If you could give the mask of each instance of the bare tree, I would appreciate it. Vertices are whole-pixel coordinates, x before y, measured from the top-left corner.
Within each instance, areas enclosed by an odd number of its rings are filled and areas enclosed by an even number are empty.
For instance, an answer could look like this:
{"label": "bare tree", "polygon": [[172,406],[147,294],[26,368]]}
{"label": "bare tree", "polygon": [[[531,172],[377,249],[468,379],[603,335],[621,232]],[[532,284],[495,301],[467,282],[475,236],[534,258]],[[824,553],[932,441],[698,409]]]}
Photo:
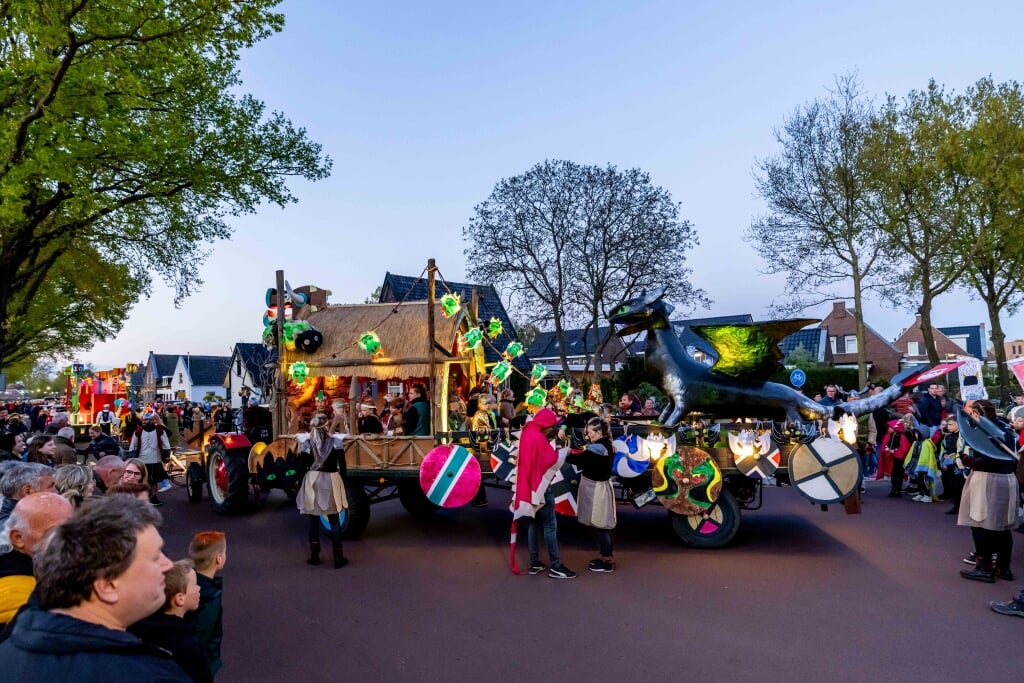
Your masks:
{"label": "bare tree", "polygon": [[[673,298],[706,303],[706,295],[690,285],[684,256],[698,241],[691,224],[678,218],[679,208],[666,190],[652,185],[648,175],[636,169],[621,172],[611,165],[606,167],[584,166],[568,161],[544,161],[522,175],[501,180],[487,200],[475,207],[475,215],[462,232],[470,246],[465,251],[468,273],[478,281],[499,283],[509,293],[519,321],[543,328],[554,327],[563,369],[568,367],[566,328],[580,323],[595,331],[607,308],[647,287],[667,284]],[[588,361],[588,367],[604,343],[598,343]]]}
{"label": "bare tree", "polygon": [[770,206],[767,215],[755,219],[743,238],[767,260],[766,273],[786,273],[786,290],[794,299],[779,312],[789,315],[832,299],[843,298],[852,289],[856,327],[859,382],[863,387],[868,380],[863,299],[867,292],[885,287],[886,255],[878,227],[869,210],[869,189],[866,184],[863,148],[873,115],[871,102],[865,97],[855,73],[836,78],[835,88],[828,99],[816,100],[794,112],[774,134],[782,149],[780,154],[757,162],[755,180],[758,193]]}

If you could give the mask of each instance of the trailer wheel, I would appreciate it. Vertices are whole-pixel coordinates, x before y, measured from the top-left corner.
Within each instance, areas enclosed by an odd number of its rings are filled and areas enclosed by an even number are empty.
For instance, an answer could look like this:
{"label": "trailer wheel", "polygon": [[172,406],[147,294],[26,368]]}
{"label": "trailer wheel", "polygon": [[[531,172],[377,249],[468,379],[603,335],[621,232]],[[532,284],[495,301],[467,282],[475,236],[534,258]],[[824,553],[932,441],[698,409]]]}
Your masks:
{"label": "trailer wheel", "polygon": [[185,475],[185,483],[187,495],[191,503],[197,504],[202,500],[203,492],[203,484],[204,480],[203,475],[202,468],[198,463],[194,462],[188,465]]}
{"label": "trailer wheel", "polygon": [[418,477],[397,480],[397,490],[401,504],[413,517],[420,517],[432,514],[440,508],[427,498],[421,487]]}
{"label": "trailer wheel", "polygon": [[705,514],[693,515],[681,515],[670,512],[669,515],[673,529],[679,538],[688,545],[695,548],[712,549],[726,546],[734,539],[739,529],[741,518],[740,507],[734,495],[728,489],[723,489],[714,505]]}
{"label": "trailer wheel", "polygon": [[222,443],[215,441],[208,447],[207,470],[206,480],[211,500],[211,504],[215,511],[221,514],[239,514],[245,512],[248,500],[248,482],[249,476],[247,458],[243,455],[229,454]]}
{"label": "trailer wheel", "polygon": [[370,516],[370,502],[362,483],[360,480],[345,481],[346,496],[349,504],[348,509],[342,512],[340,516],[342,534],[343,538],[349,540],[357,538],[362,534],[368,524]]}

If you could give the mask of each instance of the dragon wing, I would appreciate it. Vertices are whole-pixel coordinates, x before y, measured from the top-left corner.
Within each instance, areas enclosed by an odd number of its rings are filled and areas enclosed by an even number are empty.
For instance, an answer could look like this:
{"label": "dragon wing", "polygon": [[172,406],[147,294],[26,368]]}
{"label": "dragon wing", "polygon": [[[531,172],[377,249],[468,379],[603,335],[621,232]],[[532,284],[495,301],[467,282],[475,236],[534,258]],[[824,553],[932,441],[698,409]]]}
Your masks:
{"label": "dragon wing", "polygon": [[692,331],[710,343],[719,357],[713,368],[714,371],[731,377],[762,381],[766,380],[781,367],[781,362],[784,356],[778,345],[783,338],[809,325],[820,321],[816,319],[792,319],[744,324],[694,326]]}

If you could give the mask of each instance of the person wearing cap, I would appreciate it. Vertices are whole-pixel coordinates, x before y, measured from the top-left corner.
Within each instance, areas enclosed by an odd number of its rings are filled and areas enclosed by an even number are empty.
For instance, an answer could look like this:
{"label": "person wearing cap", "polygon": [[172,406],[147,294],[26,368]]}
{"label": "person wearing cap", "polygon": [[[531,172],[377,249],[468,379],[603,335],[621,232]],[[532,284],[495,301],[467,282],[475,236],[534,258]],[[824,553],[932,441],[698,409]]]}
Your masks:
{"label": "person wearing cap", "polygon": [[146,466],[147,472],[147,480],[151,490],[150,501],[155,505],[161,504],[156,495],[158,489],[161,493],[171,487],[163,462],[170,455],[170,443],[165,428],[156,424],[156,413],[149,408],[142,416],[142,425],[136,429],[129,446],[130,457],[139,457]]}
{"label": "person wearing cap", "polygon": [[112,428],[115,421],[117,419],[115,414],[111,409],[111,404],[104,404],[103,410],[98,413],[96,417],[96,424],[99,425],[103,433],[110,436],[112,432]]}

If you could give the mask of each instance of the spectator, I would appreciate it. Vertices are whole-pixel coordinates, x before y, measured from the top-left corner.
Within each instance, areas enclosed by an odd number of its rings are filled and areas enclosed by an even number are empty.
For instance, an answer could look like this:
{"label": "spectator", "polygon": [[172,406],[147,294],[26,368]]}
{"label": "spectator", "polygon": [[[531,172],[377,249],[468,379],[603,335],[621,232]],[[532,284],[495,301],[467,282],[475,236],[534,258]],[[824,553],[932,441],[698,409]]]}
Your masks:
{"label": "spectator", "polygon": [[10,639],[0,645],[0,661],[7,681],[79,680],[84,677],[105,681],[186,681],[190,680],[164,650],[147,645],[125,629],[154,612],[163,604],[164,573],[172,564],[162,552],[163,541],[156,527],[160,522],[159,513],[149,505],[124,496],[114,496],[88,504],[53,531],[45,547],[33,556],[37,603],[26,608],[18,617]]}
{"label": "spectator", "polygon": [[200,590],[200,603],[198,609],[187,614],[186,619],[191,620],[196,629],[197,639],[202,647],[212,676],[216,675],[221,667],[221,646],[223,635],[223,610],[222,605],[223,579],[218,575],[226,564],[226,537],[224,533],[215,531],[205,531],[195,535],[190,545],[189,554],[195,566]]}
{"label": "spectator", "polygon": [[105,494],[108,488],[120,483],[125,470],[125,463],[120,456],[113,455],[102,456],[93,467],[93,475],[95,483],[95,490],[96,494],[101,496]]}
{"label": "spectator", "polygon": [[1014,393],[1012,397],[1014,404],[1009,410],[1007,416],[1011,421],[1018,416],[1024,416],[1024,394],[1020,393]]}
{"label": "spectator", "polygon": [[1001,614],[1007,615],[1024,617],[1024,586],[1023,584],[1017,596],[1009,601],[1003,602],[994,601],[990,603],[991,609]]}
{"label": "spectator", "polygon": [[52,466],[54,462],[54,458],[56,451],[56,445],[53,441],[54,437],[48,434],[36,434],[29,441],[29,449],[26,458],[28,462],[30,462]]}
{"label": "spectator", "polygon": [[0,436],[0,461],[7,460],[22,460],[22,455],[27,452],[23,434],[7,432]]}
{"label": "spectator", "polygon": [[654,397],[650,397],[645,399],[641,414],[648,417],[657,417],[659,413],[657,409],[656,402]]}
{"label": "spectator", "polygon": [[171,653],[175,662],[197,683],[209,683],[213,680],[203,648],[199,642],[194,623],[185,620],[186,614],[199,608],[200,592],[195,569],[191,560],[178,560],[165,574],[164,603],[161,609],[130,627],[129,631],[147,643],[164,649]]}
{"label": "spectator", "polygon": [[62,465],[57,468],[54,475],[54,481],[57,492],[71,503],[76,508],[80,506],[83,500],[92,496],[94,492],[95,484],[92,473],[87,465]]}
{"label": "spectator", "polygon": [[46,434],[55,435],[62,429],[68,426],[69,420],[68,412],[62,407],[58,407],[52,411],[50,420],[43,431]]}
{"label": "spectator", "polygon": [[901,497],[904,486],[904,460],[911,446],[910,438],[906,434],[914,428],[914,420],[912,414],[906,414],[901,419],[891,421],[888,425],[889,429],[885,447],[883,449],[878,471],[883,474],[891,467],[891,490],[887,497]]}
{"label": "spectator", "polygon": [[149,483],[147,477],[147,468],[141,459],[137,458],[130,458],[124,464],[124,470],[121,479],[121,483],[136,483],[146,485],[148,488]]}
{"label": "spectator", "polygon": [[466,404],[458,397],[456,396],[449,399],[448,410],[448,431],[453,432],[459,432],[466,431]]}
{"label": "spectator", "polygon": [[56,492],[54,482],[54,471],[51,467],[37,463],[20,463],[9,469],[0,480],[0,494],[4,498],[0,504],[0,529],[4,525],[16,505],[17,501],[33,493],[42,492]]}
{"label": "spectator", "polygon": [[508,427],[516,416],[515,405],[515,398],[514,393],[511,389],[507,389],[501,392],[501,397],[498,408],[499,423],[501,427]]}
{"label": "spectator", "polygon": [[178,415],[172,407],[168,406],[164,406],[161,415],[161,420],[167,432],[169,443],[172,448],[177,448],[181,446],[180,422]]}
{"label": "spectator", "polygon": [[0,626],[9,623],[18,611],[28,600],[35,585],[32,558],[42,539],[50,529],[63,523],[73,512],[72,506],[62,497],[52,492],[41,492],[28,495],[18,501],[0,537]]}
{"label": "spectator", "polygon": [[911,442],[911,447],[905,457],[904,470],[909,480],[914,483],[917,494],[912,498],[917,502],[930,503],[935,500],[935,484],[938,474],[938,469],[933,442],[930,437],[930,426],[919,425],[918,427],[909,430],[905,433]]}
{"label": "spectator", "polygon": [[145,502],[151,502],[149,491],[149,487],[144,484],[133,482],[127,482],[122,480],[108,488],[104,496],[105,497],[120,495],[127,495]]}
{"label": "spectator", "polygon": [[389,435],[400,435],[404,434],[404,414],[405,402],[403,398],[399,397],[392,397],[389,403],[389,412],[385,432]]}
{"label": "spectator", "polygon": [[834,406],[841,402],[838,392],[837,386],[833,384],[830,384],[825,386],[825,395],[818,401],[821,405],[829,407]]}
{"label": "spectator", "polygon": [[933,382],[929,386],[926,394],[921,395],[917,403],[919,422],[923,425],[928,427],[929,437],[941,428],[943,416],[942,394],[940,392],[941,385]]}
{"label": "spectator", "polygon": [[362,403],[359,407],[359,411],[357,419],[358,434],[382,434],[384,430],[382,423],[376,414],[376,407],[371,403]]}
{"label": "spectator", "polygon": [[619,403],[619,416],[638,416],[642,414],[642,406],[637,396],[631,392],[626,392],[621,396]]}
{"label": "spectator", "polygon": [[72,427],[65,426],[60,428],[53,439],[54,445],[54,456],[53,454],[54,465],[78,464],[78,458],[75,447],[75,433]]}

